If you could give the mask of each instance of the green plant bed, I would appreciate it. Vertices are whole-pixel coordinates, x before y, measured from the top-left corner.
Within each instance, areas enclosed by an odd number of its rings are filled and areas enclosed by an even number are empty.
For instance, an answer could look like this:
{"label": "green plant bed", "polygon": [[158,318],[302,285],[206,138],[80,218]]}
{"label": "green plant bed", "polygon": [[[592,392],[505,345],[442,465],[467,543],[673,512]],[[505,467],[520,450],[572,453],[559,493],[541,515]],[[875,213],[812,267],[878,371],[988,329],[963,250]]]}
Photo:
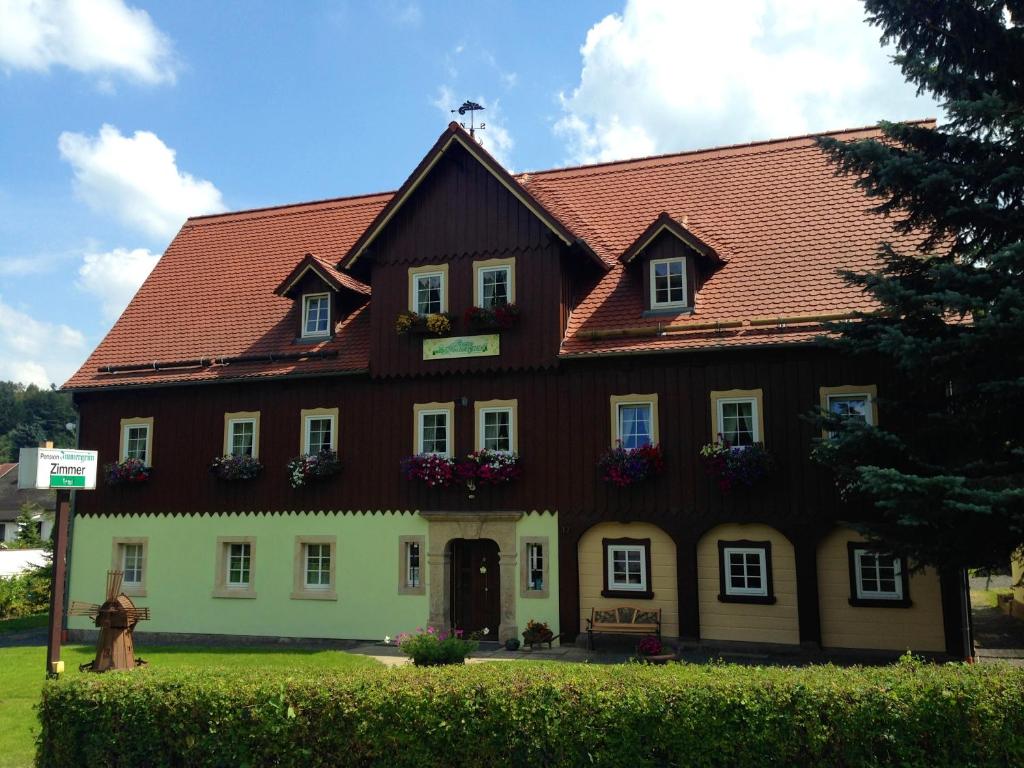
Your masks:
{"label": "green plant bed", "polygon": [[909,662],[890,668],[765,668],[719,665],[622,666],[493,664],[422,669],[352,670],[341,674],[327,669],[288,674],[255,670],[218,673],[153,668],[129,674],[75,677],[46,684],[41,709],[40,764],[56,767],[107,764],[116,755],[117,765],[178,766],[266,765],[285,766],[399,766],[498,765],[523,766],[758,766],[999,766],[1024,764],[1024,671],[995,666],[931,665]]}

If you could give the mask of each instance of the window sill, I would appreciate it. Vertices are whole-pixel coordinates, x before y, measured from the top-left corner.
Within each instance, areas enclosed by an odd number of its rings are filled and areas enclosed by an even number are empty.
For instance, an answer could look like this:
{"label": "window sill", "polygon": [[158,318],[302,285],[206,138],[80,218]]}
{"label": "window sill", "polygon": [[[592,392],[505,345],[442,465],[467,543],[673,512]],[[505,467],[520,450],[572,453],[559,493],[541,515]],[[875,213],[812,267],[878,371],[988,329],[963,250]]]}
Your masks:
{"label": "window sill", "polygon": [[654,595],[653,591],[604,589],[601,593],[602,597],[615,598],[639,599],[646,600],[653,599]]}
{"label": "window sill", "polygon": [[521,598],[528,599],[545,599],[549,597],[549,589],[544,589],[542,590],[521,590],[520,594]]}
{"label": "window sill", "polygon": [[313,600],[336,601],[337,597],[335,590],[304,590],[291,593],[290,598],[294,600]]}
{"label": "window sill", "polygon": [[335,335],[329,334],[322,336],[295,337],[292,343],[302,345],[314,345],[333,340]]}
{"label": "window sill", "polygon": [[425,586],[421,586],[416,587],[400,586],[398,590],[398,595],[425,595],[426,593]]}
{"label": "window sill", "polygon": [[908,608],[912,606],[912,602],[909,598],[893,599],[863,598],[851,598],[849,600],[849,605],[856,607],[895,608]]}
{"label": "window sill", "polygon": [[642,317],[646,318],[651,317],[655,317],[676,316],[686,314],[692,315],[695,311],[694,306],[682,306],[678,307],[655,308],[643,311]]}
{"label": "window sill", "polygon": [[212,593],[213,598],[255,599],[257,596],[254,590],[250,588],[229,588],[228,587],[215,589]]}
{"label": "window sill", "polygon": [[147,597],[147,590],[143,587],[131,587],[122,585],[121,592],[123,594],[130,597]]}
{"label": "window sill", "polygon": [[774,595],[763,596],[751,595],[740,595],[718,594],[718,602],[728,603],[749,604],[772,605],[778,601]]}

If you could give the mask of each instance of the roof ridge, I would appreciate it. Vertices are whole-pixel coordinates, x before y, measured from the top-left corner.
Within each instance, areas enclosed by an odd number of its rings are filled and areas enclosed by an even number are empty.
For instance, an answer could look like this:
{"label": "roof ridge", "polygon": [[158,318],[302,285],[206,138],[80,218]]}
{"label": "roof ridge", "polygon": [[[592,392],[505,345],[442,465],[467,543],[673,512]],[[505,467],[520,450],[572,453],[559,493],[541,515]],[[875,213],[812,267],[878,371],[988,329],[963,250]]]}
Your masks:
{"label": "roof ridge", "polygon": [[[527,170],[517,174],[515,177],[562,173],[583,170],[587,170],[617,165],[626,165],[670,158],[704,154],[719,151],[765,147],[771,145],[798,141],[815,138],[819,136],[831,136],[850,133],[858,133],[879,129],[879,124],[813,132],[784,137],[780,137],[708,147],[593,163],[586,163],[539,170]],[[899,124],[936,124],[936,118],[929,117],[895,122]]]}
{"label": "roof ridge", "polygon": [[[300,212],[312,206],[328,206],[332,204],[336,204],[395,195],[395,190],[329,198],[236,210],[212,214],[195,215],[187,218],[186,224],[213,224],[228,221],[235,217],[258,218],[268,218],[272,216],[282,216]],[[262,217],[255,214],[267,214]]]}

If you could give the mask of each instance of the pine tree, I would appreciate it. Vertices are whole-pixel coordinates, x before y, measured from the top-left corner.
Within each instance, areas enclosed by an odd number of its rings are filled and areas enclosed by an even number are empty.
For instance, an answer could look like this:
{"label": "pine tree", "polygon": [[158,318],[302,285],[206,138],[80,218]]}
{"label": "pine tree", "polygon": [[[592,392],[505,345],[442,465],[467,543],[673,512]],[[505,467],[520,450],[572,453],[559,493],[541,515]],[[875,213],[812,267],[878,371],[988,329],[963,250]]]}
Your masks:
{"label": "pine tree", "polygon": [[16,521],[17,531],[15,542],[16,547],[20,549],[34,549],[43,548],[44,541],[39,530],[41,526],[35,518],[40,516],[44,510],[37,504],[31,503],[26,503],[21,505]]}
{"label": "pine tree", "polygon": [[842,351],[888,362],[904,381],[898,392],[880,392],[881,425],[874,429],[851,422],[828,422],[839,434],[815,448],[815,458],[834,469],[843,494],[864,519],[856,525],[873,540],[921,563],[944,567],[1003,565],[1024,542],[1024,0],[865,0],[869,22],[882,30],[882,42],[896,45],[896,61],[909,81],[939,101],[946,117],[936,128],[919,123],[881,123],[884,139],[847,142],[824,138],[818,141],[838,169],[878,202],[875,212],[894,219],[895,236],[880,246],[878,272],[844,276],[876,299],[879,310],[837,327]]}

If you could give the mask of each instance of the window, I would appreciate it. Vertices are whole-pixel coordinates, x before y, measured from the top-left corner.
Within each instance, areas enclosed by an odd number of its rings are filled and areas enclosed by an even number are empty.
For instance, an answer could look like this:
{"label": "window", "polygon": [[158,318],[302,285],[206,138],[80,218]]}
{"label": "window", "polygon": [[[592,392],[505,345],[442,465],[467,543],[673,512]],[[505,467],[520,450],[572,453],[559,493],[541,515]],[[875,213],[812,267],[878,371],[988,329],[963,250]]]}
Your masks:
{"label": "window", "polygon": [[415,427],[414,432],[414,452],[418,454],[436,454],[447,457],[451,457],[453,450],[452,432],[453,426],[454,403],[431,403],[414,406]]}
{"label": "window", "polygon": [[650,559],[650,540],[618,539],[603,539],[605,574],[604,573],[605,588],[601,595],[608,597],[625,597],[652,598],[653,594],[649,587]]}
{"label": "window", "polygon": [[734,390],[711,393],[712,413],[712,439],[716,441],[723,439],[732,447],[744,447],[763,442],[762,390]]}
{"label": "window", "polygon": [[253,456],[255,443],[255,422],[250,419],[237,419],[230,421],[229,426],[230,454],[237,456]]}
{"label": "window", "polygon": [[255,598],[255,537],[217,537],[216,570],[213,597],[222,598]]}
{"label": "window", "polygon": [[888,553],[872,551],[863,544],[852,542],[848,544],[851,579],[851,595],[850,604],[856,606],[893,607],[905,607],[910,605],[908,576],[900,558]]}
{"label": "window", "polygon": [[616,447],[620,442],[624,449],[634,449],[658,443],[658,394],[645,394],[643,395],[611,396],[612,448]]}
{"label": "window", "polygon": [[148,565],[148,539],[143,536],[133,538],[115,538],[112,542],[112,550],[111,569],[123,571],[122,588],[123,593],[130,596],[146,596],[146,580]]}
{"label": "window", "polygon": [[686,268],[684,259],[678,258],[651,260],[649,267],[650,271],[650,286],[651,308],[655,309],[683,307],[687,306]]}
{"label": "window", "polygon": [[720,586],[719,601],[768,604],[776,602],[773,592],[771,565],[771,543],[767,541],[718,541]]}
{"label": "window", "polygon": [[303,295],[303,312],[302,337],[324,337],[330,335],[330,294],[323,294]]}
{"label": "window", "polygon": [[515,303],[515,258],[508,259],[492,259],[473,262],[474,276],[474,305],[480,307],[489,309]]}
{"label": "window", "polygon": [[[857,420],[872,426],[877,424],[876,402],[877,396],[877,387],[873,385],[851,386],[846,385],[842,386],[820,388],[820,402],[822,410],[844,419],[848,418]],[[822,435],[828,437],[829,433]]]}
{"label": "window", "polygon": [[225,414],[224,455],[251,456],[258,459],[259,450],[260,416],[259,412],[234,412]]}
{"label": "window", "polygon": [[425,589],[423,567],[425,555],[425,538],[421,536],[400,536],[399,541],[399,555],[398,594],[403,595],[425,595]]}
{"label": "window", "polygon": [[296,548],[294,570],[293,599],[336,599],[335,579],[336,561],[335,551],[336,545],[336,536],[301,536],[296,538]]}
{"label": "window", "polygon": [[448,270],[448,264],[409,268],[409,309],[420,315],[436,314],[446,312],[448,308],[446,289]]}
{"label": "window", "polygon": [[138,418],[122,419],[120,423],[121,429],[119,457],[121,461],[129,459],[138,459],[148,466],[152,466],[152,440],[153,418]]}
{"label": "window", "polygon": [[517,400],[490,400],[475,402],[476,433],[476,449],[514,453],[517,449]]}
{"label": "window", "polygon": [[535,542],[531,542],[526,545],[527,551],[527,565],[528,571],[527,575],[528,589],[532,591],[542,591],[545,587],[544,564],[544,547],[541,543]]}
{"label": "window", "polygon": [[300,444],[300,453],[308,455],[317,453],[324,450],[337,450],[337,427],[339,408],[315,408],[313,409],[301,409],[300,414],[301,435]]}

